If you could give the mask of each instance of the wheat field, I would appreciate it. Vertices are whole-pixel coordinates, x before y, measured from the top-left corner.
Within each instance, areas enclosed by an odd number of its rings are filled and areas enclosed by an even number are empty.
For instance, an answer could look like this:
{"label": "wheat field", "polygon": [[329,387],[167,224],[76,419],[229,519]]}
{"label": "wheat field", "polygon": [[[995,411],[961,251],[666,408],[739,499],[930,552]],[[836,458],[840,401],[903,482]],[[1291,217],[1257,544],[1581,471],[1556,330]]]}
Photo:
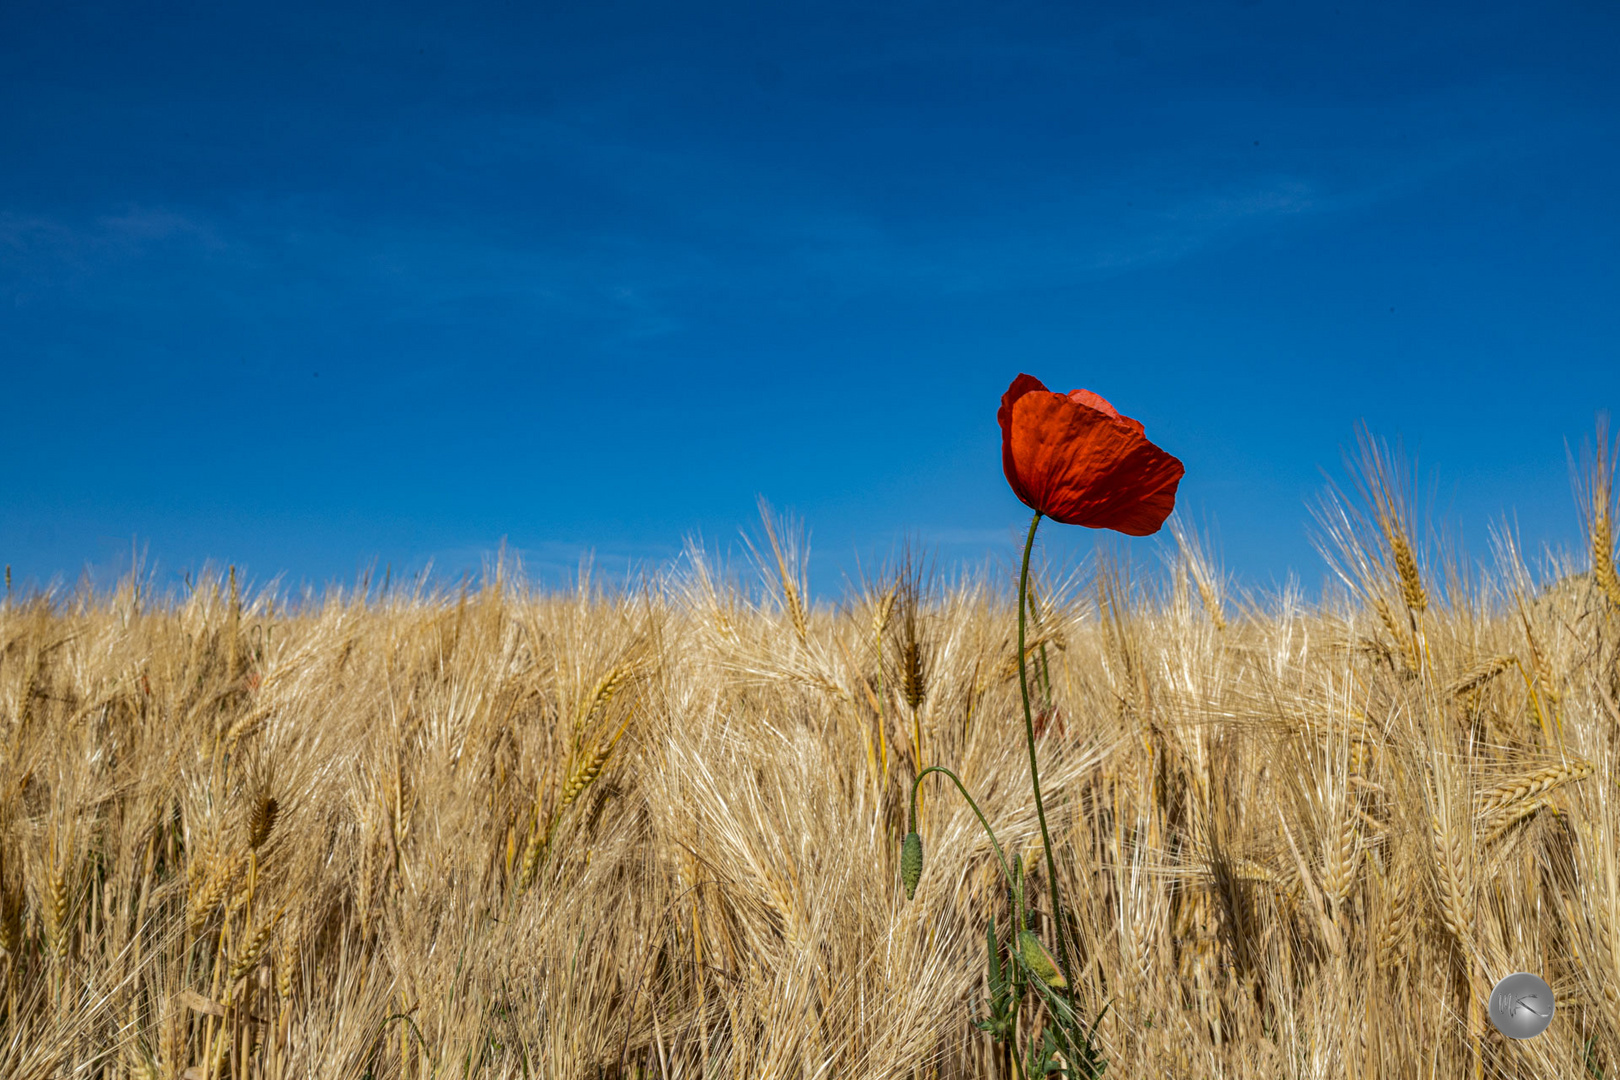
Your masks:
{"label": "wheat field", "polygon": [[[780,528],[748,574],[726,572],[694,544],[672,571],[632,588],[540,592],[501,564],[473,591],[334,594],[294,606],[222,574],[160,599],[133,574],[113,593],[12,597],[0,610],[0,1076],[33,1077],[508,1077],[947,1078],[1015,1075],[973,1021],[985,1008],[987,917],[1006,930],[1008,898],[983,830],[947,784],[925,785],[918,822],[928,855],[915,901],[906,902],[897,862],[918,765],[948,764],[974,793],[1004,847],[1039,869],[1015,653],[1016,592],[993,573],[944,580],[907,557],[836,605],[809,596],[797,534]],[[1330,499],[1319,519],[1339,585],[1309,605],[1294,593],[1237,595],[1194,537],[1178,529],[1162,565],[1039,576],[1028,649],[1047,804],[1078,952],[1073,991],[1095,1034],[1109,1077],[1594,1077],[1620,1075],[1620,800],[1614,785],[1620,690],[1620,602],[1605,514],[1587,514],[1587,557],[1530,563],[1506,533],[1483,568],[1444,561],[1377,484],[1364,510]],[[1516,969],[1542,973],[1559,995],[1553,1026],[1532,1040],[1504,1040],[1483,1016],[1493,981]]]}

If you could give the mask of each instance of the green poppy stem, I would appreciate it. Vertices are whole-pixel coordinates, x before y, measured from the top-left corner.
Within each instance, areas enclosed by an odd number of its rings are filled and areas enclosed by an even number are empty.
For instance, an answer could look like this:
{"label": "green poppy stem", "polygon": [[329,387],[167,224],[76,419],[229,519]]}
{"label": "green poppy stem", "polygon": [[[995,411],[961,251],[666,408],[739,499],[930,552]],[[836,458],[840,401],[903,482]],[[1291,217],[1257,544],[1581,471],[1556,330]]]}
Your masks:
{"label": "green poppy stem", "polygon": [[1042,837],[1053,911],[1054,931],[1058,946],[1060,967],[1065,980],[1071,988],[1074,984],[1070,969],[1056,866],[1040,789],[1034,729],[1030,703],[1025,651],[1026,613],[1030,556],[1038,525],[1043,515],[1037,510],[1031,521],[1023,554],[1019,591],[1018,628],[1018,663],[1032,788]]}
{"label": "green poppy stem", "polygon": [[982,811],[956,774],[944,766],[931,766],[918,773],[912,785],[910,822],[910,832],[917,832],[917,813],[919,785],[925,776],[933,772],[939,772],[949,777],[954,783],[981,823],[991,843],[1009,887],[1016,887],[1014,879],[998,842]]}
{"label": "green poppy stem", "polygon": [[[985,816],[958,776],[945,766],[931,766],[918,773],[913,782],[910,818],[910,832],[917,832],[917,812],[919,784],[928,773],[939,772],[950,778],[977,817],[991,842],[1011,894],[1014,911],[1014,925],[1012,929],[1012,950],[1016,952],[1019,932],[1024,926],[1024,910],[1021,875],[1016,876],[1009,867],[1002,850]],[[1006,1054],[1016,1067],[1018,1080],[1028,1080],[1021,1058],[1017,1055],[1015,1038],[1007,1041]],[[1020,989],[1015,995],[1013,1006],[1015,1018],[1018,1007],[1017,1000],[1023,996]],[[1017,973],[1012,975],[1015,986],[1020,985]],[[1017,962],[1009,955],[1009,966]]]}

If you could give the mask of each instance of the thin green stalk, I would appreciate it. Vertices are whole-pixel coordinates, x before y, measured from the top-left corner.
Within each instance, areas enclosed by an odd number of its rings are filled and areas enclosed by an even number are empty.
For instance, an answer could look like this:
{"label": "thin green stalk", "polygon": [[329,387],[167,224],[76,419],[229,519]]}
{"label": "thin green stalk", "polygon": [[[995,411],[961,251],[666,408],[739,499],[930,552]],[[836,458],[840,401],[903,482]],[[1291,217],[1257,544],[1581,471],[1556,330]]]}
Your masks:
{"label": "thin green stalk", "polygon": [[[1013,900],[1014,914],[1013,939],[1013,952],[1016,952],[1017,935],[1023,924],[1022,875],[1015,876],[1008,864],[993,831],[979,806],[956,774],[944,766],[931,766],[918,773],[913,782],[909,826],[912,833],[917,832],[918,800],[919,784],[928,773],[939,772],[950,778],[977,817],[991,842]],[[1019,1080],[1028,1080],[1020,1055],[1016,1052],[1016,1033],[1006,1044],[1007,1057],[1015,1065]],[[1022,997],[1021,988],[1015,995],[1013,1009],[1016,1017],[1017,1000]],[[1009,954],[1008,965],[1016,965],[1017,961]]]}
{"label": "thin green stalk", "polygon": [[1047,653],[1047,646],[1044,641],[1041,645],[1041,669],[1044,698],[1044,705],[1049,712],[1052,707],[1052,701],[1048,654]]}
{"label": "thin green stalk", "polygon": [[918,789],[922,779],[931,772],[939,772],[949,777],[954,783],[977,817],[986,832],[1010,887],[1014,887],[1014,880],[997,839],[977,803],[968,792],[963,783],[955,773],[943,766],[930,766],[919,773],[913,782],[911,799],[910,832],[917,832]]}
{"label": "thin green stalk", "polygon": [[1018,663],[1032,786],[1042,838],[1053,910],[1054,927],[1058,945],[1060,968],[1070,988],[1074,985],[1069,966],[1065,928],[1054,856],[1039,784],[1037,756],[1030,702],[1025,650],[1026,612],[1030,556],[1038,525],[1043,515],[1037,510],[1031,521],[1023,554],[1019,591],[1018,630]]}
{"label": "thin green stalk", "polygon": [[886,716],[884,707],[885,697],[883,682],[883,634],[881,628],[877,635],[878,662],[877,669],[877,690],[879,721],[878,732],[884,788],[887,792],[888,770],[886,738]]}

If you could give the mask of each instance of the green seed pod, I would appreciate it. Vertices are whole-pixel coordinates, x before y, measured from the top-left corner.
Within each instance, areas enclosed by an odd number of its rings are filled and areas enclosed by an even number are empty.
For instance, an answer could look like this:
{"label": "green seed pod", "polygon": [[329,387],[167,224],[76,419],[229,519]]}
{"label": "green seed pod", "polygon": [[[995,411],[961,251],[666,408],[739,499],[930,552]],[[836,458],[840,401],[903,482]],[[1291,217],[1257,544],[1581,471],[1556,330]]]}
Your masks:
{"label": "green seed pod", "polygon": [[1051,954],[1033,931],[1025,930],[1019,934],[1019,947],[1024,960],[1047,985],[1058,988],[1066,988],[1067,983]]}
{"label": "green seed pod", "polygon": [[912,831],[904,838],[901,861],[902,878],[908,900],[913,899],[921,875],[923,863],[923,849],[920,835]]}

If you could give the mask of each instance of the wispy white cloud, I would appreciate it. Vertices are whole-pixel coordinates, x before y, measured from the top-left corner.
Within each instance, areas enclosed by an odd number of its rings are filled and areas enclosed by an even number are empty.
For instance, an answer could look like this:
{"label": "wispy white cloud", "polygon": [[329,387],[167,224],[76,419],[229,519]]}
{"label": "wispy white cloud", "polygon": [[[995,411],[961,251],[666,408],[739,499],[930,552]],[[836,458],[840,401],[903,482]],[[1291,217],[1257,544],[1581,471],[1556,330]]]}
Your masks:
{"label": "wispy white cloud", "polygon": [[543,541],[532,544],[469,543],[418,553],[405,563],[410,574],[431,566],[436,576],[457,576],[469,572],[479,576],[501,563],[512,573],[520,572],[528,579],[554,583],[561,579],[574,579],[587,568],[593,576],[616,580],[645,571],[655,574],[672,563],[679,554],[678,544],[621,543],[605,545],[565,541]]}
{"label": "wispy white cloud", "polygon": [[106,297],[108,285],[135,274],[135,280],[144,281],[154,260],[185,264],[195,259],[213,264],[229,249],[222,230],[200,216],[166,207],[132,206],[115,212],[74,220],[59,216],[0,211],[0,297],[8,297],[15,308],[25,308],[50,295],[67,296],[79,302],[91,297]]}
{"label": "wispy white cloud", "polygon": [[136,260],[160,244],[177,242],[207,251],[221,251],[227,246],[218,228],[201,218],[166,207],[133,206],[116,213],[98,215],[76,223],[54,216],[0,211],[0,266],[43,268],[53,264],[87,268],[96,262]]}
{"label": "wispy white cloud", "polygon": [[579,111],[542,117],[496,114],[467,118],[442,149],[468,169],[495,165],[494,146],[534,167],[551,163],[594,181],[635,212],[630,218],[581,221],[569,235],[547,242],[543,230],[515,234],[497,213],[451,224],[382,218],[362,222],[315,215],[293,193],[246,210],[204,212],[161,205],[136,205],[79,219],[0,211],[0,289],[19,303],[57,289],[111,304],[146,287],[134,268],[161,257],[169,274],[205,273],[215,293],[261,313],[272,296],[282,310],[307,314],[359,300],[402,322],[507,319],[580,323],[606,345],[639,343],[683,331],[716,296],[965,296],[1077,285],[1165,266],[1266,230],[1292,228],[1410,192],[1494,147],[1450,144],[1390,157],[1347,179],[1317,168],[1229,171],[1225,179],[1185,179],[1166,160],[1138,160],[1082,181],[1050,173],[1025,177],[991,202],[914,220],[857,189],[817,174],[811,161],[794,166],[766,163],[734,145],[659,147],[606,135]]}

